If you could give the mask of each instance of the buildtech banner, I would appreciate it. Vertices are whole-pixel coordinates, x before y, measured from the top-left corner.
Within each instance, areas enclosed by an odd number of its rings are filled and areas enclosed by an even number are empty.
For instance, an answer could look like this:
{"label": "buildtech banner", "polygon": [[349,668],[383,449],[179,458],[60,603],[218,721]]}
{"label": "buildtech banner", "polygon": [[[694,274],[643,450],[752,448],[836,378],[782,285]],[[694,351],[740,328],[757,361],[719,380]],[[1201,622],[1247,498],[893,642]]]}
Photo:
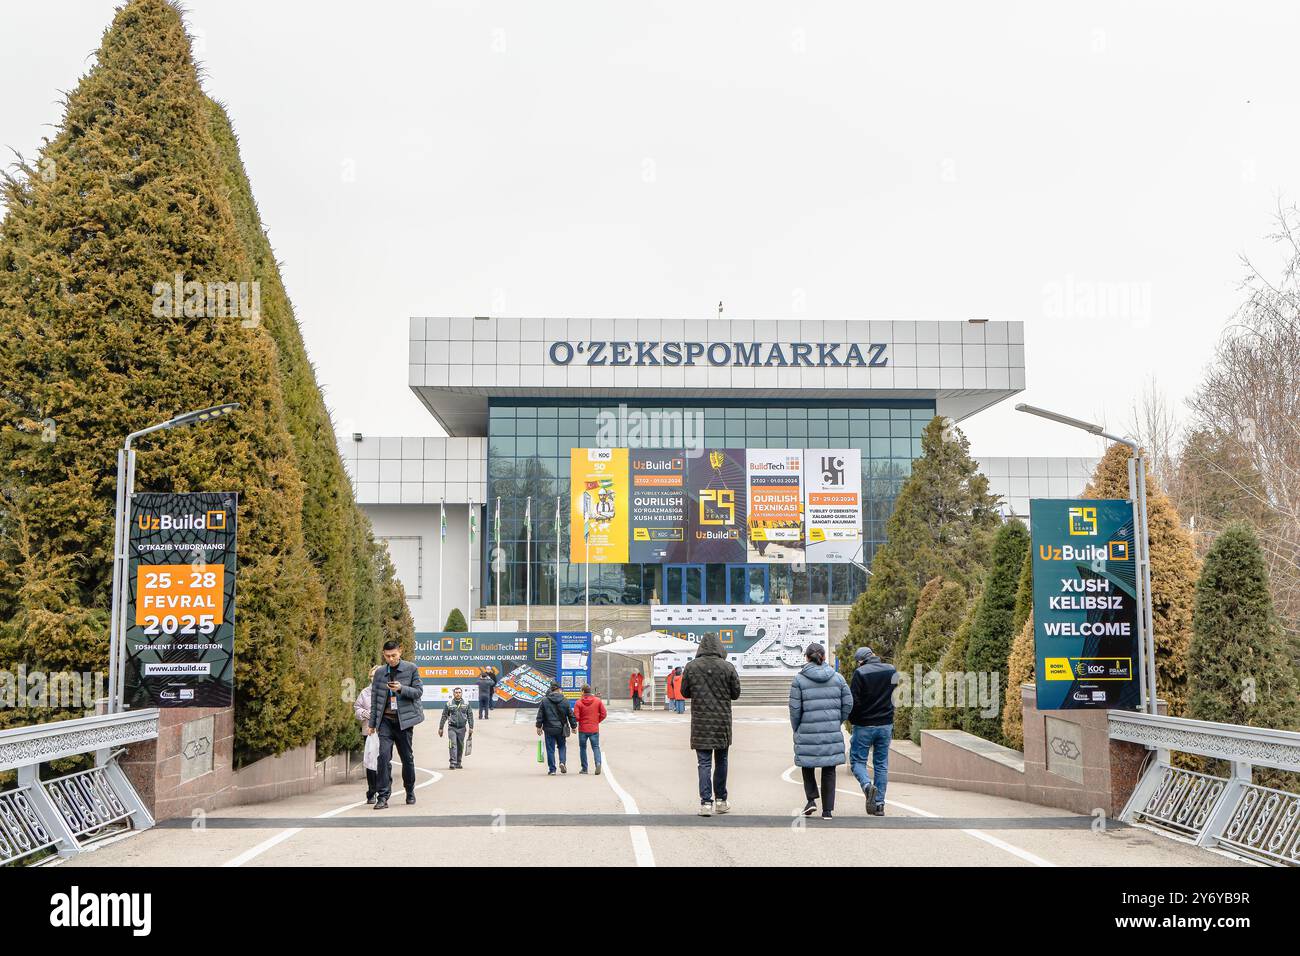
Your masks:
{"label": "buildtech banner", "polygon": [[746,551],[746,449],[711,448],[687,460],[688,499],[689,505],[688,538],[690,561],[697,563],[744,563]]}
{"label": "buildtech banner", "polygon": [[131,707],[229,707],[233,700],[237,496],[234,492],[180,494],[144,493],[132,496],[130,511],[125,649],[124,701]]}
{"label": "buildtech banner", "polygon": [[591,635],[587,632],[436,632],[416,634],[414,662],[419,669],[423,688],[423,702],[426,707],[442,707],[458,687],[467,700],[476,701],[478,697],[477,680],[486,667],[493,669],[499,678],[494,693],[496,706],[533,706],[544,697],[552,680],[558,681],[567,697],[578,698],[582,685],[591,682]]}
{"label": "buildtech banner", "polygon": [[803,506],[803,449],[749,449],[746,453],[747,485],[747,562],[752,563],[801,563],[804,559]]}
{"label": "buildtech banner", "polygon": [[1033,611],[1035,635],[1037,705],[1040,710],[1092,708],[1136,709],[1140,706],[1137,633],[1136,570],[1132,507],[1129,501],[1116,499],[1036,499],[1030,501],[1033,560]]}
{"label": "buildtech banner", "polygon": [[570,563],[620,564],[628,562],[629,540],[629,495],[628,448],[573,448],[571,452]]}
{"label": "buildtech banner", "polygon": [[861,451],[856,449],[808,449],[804,458],[806,497],[805,505],[806,549],[808,562],[843,563],[858,560],[862,542],[862,519]]}
{"label": "buildtech banner", "polygon": [[658,563],[680,563],[688,561],[687,536],[686,468],[684,451],[678,450],[631,449],[629,453],[631,480],[631,505],[630,514],[631,536],[628,559],[633,562]]}

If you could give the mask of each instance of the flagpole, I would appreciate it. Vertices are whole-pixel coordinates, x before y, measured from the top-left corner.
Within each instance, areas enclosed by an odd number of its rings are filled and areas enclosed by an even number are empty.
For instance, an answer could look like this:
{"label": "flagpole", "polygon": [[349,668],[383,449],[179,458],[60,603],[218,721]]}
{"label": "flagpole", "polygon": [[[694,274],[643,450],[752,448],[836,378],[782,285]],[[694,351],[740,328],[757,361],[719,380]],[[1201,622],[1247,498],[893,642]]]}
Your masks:
{"label": "flagpole", "polygon": [[589,536],[588,519],[584,516],[584,570],[585,574],[584,593],[584,630],[590,633],[589,612],[590,587]]}
{"label": "flagpole", "polygon": [[474,504],[471,496],[467,506],[467,545],[468,559],[467,582],[467,612],[469,619],[473,620],[473,568],[474,546],[474,517],[473,512]]}
{"label": "flagpole", "polygon": [[526,631],[531,631],[531,495],[526,500],[526,512],[525,516],[526,532],[526,542],[525,561],[526,573],[525,588],[526,610]]}
{"label": "flagpole", "polygon": [[438,630],[445,626],[446,619],[444,614],[443,589],[444,549],[446,534],[445,499],[440,499],[439,553],[438,607],[438,619],[436,623]]}
{"label": "flagpole", "polygon": [[555,524],[556,545],[555,550],[555,573],[554,582],[556,613],[556,632],[560,630],[560,559],[561,537],[561,499],[558,495],[556,501]]}
{"label": "flagpole", "polygon": [[493,556],[493,561],[495,568],[496,621],[500,624],[501,616],[501,595],[500,591],[501,569],[502,560],[501,555],[500,496],[496,497],[495,508],[494,528],[495,534],[495,548]]}

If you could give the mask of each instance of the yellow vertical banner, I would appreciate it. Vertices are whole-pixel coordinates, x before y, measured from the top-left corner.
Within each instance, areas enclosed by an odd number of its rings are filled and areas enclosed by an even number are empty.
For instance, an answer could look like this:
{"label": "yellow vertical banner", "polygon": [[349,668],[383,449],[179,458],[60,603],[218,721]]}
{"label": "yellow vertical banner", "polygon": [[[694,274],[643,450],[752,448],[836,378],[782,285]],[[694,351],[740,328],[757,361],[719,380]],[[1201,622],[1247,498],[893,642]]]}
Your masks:
{"label": "yellow vertical banner", "polygon": [[628,518],[630,507],[628,453],[627,448],[572,448],[571,453],[570,521],[570,563],[622,564],[628,562],[629,540]]}

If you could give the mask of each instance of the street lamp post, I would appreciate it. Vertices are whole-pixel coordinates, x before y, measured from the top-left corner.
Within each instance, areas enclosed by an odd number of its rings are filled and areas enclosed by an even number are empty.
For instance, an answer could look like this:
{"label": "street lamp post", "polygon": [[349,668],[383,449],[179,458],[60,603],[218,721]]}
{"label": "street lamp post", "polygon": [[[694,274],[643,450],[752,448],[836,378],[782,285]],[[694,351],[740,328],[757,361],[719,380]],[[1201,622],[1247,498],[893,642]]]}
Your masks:
{"label": "street lamp post", "polygon": [[228,403],[178,415],[166,421],[129,434],[118,452],[115,506],[115,531],[111,613],[108,706],[110,714],[123,710],[123,693],[126,622],[127,552],[129,509],[134,487],[135,451],[132,447],[133,440],[155,432],[205,422],[224,416],[239,408],[239,403]]}
{"label": "street lamp post", "polygon": [[1082,430],[1094,435],[1125,445],[1129,448],[1128,473],[1129,493],[1133,511],[1135,541],[1138,560],[1135,577],[1139,613],[1138,622],[1139,675],[1140,693],[1149,714],[1157,713],[1157,692],[1150,562],[1148,519],[1146,497],[1146,473],[1145,460],[1136,441],[1106,432],[1101,426],[1024,403],[1015,405],[1016,410]]}

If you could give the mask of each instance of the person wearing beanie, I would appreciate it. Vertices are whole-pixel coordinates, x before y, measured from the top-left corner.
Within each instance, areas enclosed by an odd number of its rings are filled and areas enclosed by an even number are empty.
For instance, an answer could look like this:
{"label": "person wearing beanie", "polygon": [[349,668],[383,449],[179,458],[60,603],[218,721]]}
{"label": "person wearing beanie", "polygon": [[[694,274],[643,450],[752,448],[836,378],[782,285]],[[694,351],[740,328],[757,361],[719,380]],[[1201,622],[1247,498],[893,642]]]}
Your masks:
{"label": "person wearing beanie", "polygon": [[[888,762],[894,712],[893,693],[899,677],[894,666],[885,662],[867,646],[855,651],[856,666],[850,685],[853,703],[848,719],[852,727],[850,742],[850,768],[864,791],[867,814],[883,816],[888,772]],[[873,770],[868,775],[867,764],[870,758]]]}

